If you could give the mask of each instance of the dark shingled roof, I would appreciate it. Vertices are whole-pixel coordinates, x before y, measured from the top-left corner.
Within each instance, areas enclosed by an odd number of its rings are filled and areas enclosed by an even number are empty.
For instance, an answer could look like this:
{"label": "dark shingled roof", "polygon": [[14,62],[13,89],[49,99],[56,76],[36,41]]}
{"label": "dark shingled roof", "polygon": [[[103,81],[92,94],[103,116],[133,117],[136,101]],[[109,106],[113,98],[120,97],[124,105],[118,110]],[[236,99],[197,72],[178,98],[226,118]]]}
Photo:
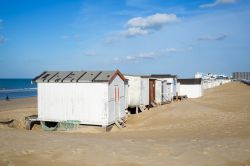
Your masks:
{"label": "dark shingled roof", "polygon": [[190,78],[188,79],[177,79],[177,83],[178,82],[181,84],[188,85],[197,84],[201,84],[201,78]]}
{"label": "dark shingled roof", "polygon": [[110,82],[114,79],[116,75],[118,75],[122,78],[121,79],[125,80],[124,76],[121,74],[119,70],[115,70],[117,71],[46,71],[44,72],[40,75],[33,79],[33,82],[40,83],[74,83],[79,82],[77,83],[94,82]]}
{"label": "dark shingled roof", "polygon": [[176,75],[166,74],[151,74],[151,77],[158,78],[177,78],[177,76]]}

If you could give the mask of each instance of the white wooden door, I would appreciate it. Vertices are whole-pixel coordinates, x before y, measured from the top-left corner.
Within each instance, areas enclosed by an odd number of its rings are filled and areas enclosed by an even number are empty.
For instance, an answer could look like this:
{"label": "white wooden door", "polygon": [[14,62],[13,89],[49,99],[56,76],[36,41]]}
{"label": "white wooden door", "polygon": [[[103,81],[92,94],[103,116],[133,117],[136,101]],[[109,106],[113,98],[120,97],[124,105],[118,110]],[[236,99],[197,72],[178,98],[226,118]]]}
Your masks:
{"label": "white wooden door", "polygon": [[115,112],[115,119],[118,119],[120,116],[120,87],[118,85],[114,85],[114,94],[115,98],[114,96],[115,100],[115,103],[114,101],[115,105],[115,110],[114,108]]}
{"label": "white wooden door", "polygon": [[167,90],[166,91],[167,95],[165,96],[167,96],[167,100],[170,101],[172,100],[171,95],[171,84],[167,84]]}

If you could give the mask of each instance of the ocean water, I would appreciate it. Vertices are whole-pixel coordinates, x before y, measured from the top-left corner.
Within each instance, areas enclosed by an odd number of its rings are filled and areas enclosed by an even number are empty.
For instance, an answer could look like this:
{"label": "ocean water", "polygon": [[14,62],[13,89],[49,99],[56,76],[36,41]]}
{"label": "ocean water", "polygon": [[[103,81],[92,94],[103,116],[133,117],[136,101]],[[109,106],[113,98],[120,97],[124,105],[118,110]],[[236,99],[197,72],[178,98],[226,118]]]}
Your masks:
{"label": "ocean water", "polygon": [[8,96],[11,101],[11,99],[20,98],[25,98],[30,97],[37,96],[37,85],[34,83],[32,83],[32,79],[0,79],[0,100],[5,100],[7,96]]}

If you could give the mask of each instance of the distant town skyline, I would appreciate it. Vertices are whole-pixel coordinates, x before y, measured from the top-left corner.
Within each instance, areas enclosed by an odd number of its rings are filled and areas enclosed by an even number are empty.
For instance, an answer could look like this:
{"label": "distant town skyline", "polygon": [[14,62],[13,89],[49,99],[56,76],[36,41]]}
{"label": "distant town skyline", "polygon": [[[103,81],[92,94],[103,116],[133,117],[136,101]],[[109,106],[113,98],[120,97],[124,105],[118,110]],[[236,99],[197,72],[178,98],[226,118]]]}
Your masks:
{"label": "distant town skyline", "polygon": [[72,0],[0,0],[0,78],[32,78],[45,70],[62,70],[66,71],[73,70],[112,70],[119,69],[122,73],[133,74],[176,74],[181,77],[194,77],[195,72],[223,74],[230,75],[234,72],[243,71],[250,71],[250,41],[249,37],[250,21],[250,1],[244,0],[194,0],[190,1],[178,0],[123,0],[119,1],[111,0]]}

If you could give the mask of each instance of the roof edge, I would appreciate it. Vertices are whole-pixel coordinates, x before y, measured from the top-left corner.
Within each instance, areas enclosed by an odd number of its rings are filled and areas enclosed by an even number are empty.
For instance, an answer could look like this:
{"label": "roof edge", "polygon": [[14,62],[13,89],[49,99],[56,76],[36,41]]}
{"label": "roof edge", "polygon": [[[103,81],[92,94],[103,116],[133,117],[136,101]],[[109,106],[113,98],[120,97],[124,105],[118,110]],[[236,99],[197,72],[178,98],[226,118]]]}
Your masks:
{"label": "roof edge", "polygon": [[117,69],[110,79],[109,82],[110,85],[111,83],[115,78],[118,74],[119,76],[124,82],[126,79],[122,73]]}

